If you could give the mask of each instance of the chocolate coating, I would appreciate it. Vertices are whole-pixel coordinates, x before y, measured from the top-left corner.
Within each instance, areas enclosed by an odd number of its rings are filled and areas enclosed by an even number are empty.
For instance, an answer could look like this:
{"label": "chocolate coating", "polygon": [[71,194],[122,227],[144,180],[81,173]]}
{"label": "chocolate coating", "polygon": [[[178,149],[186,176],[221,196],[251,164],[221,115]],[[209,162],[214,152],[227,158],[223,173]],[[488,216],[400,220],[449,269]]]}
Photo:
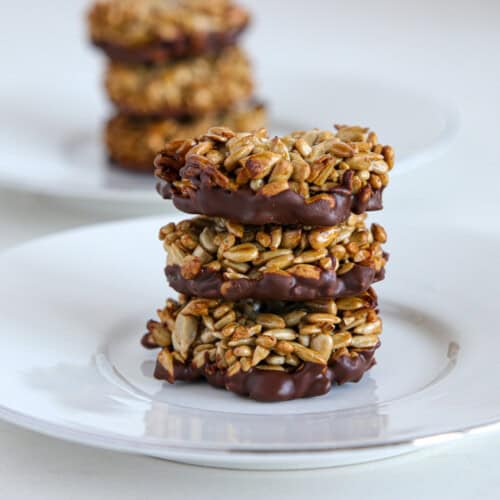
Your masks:
{"label": "chocolate coating", "polygon": [[131,47],[123,46],[100,40],[92,40],[93,44],[104,52],[107,56],[113,60],[126,63],[137,64],[143,63],[148,64],[163,64],[177,59],[202,55],[212,54],[216,54],[226,47],[235,44],[238,38],[247,27],[247,22],[232,30],[224,32],[219,32],[199,33],[195,35],[180,35],[176,40],[160,41],[160,40],[139,46]]}
{"label": "chocolate coating", "polygon": [[[374,282],[381,281],[385,275],[384,269],[378,272],[368,266],[355,265],[353,269],[343,275],[339,276],[333,271],[322,271],[320,279],[306,278],[291,275],[286,276],[266,272],[260,280],[250,279],[224,280],[221,272],[202,269],[200,273],[195,279],[189,280],[182,277],[180,265],[166,266],[165,272],[169,283],[176,291],[187,295],[208,298],[223,298],[232,302],[249,298],[262,300],[304,301],[332,297],[342,297],[359,294],[367,290]],[[223,283],[230,281],[231,286],[222,288]]]}
{"label": "chocolate coating", "polygon": [[229,391],[258,401],[267,402],[285,401],[294,399],[319,396],[328,393],[334,383],[340,385],[349,382],[358,382],[366,371],[370,369],[375,363],[374,355],[378,346],[359,352],[357,357],[343,356],[337,359],[330,366],[325,366],[313,363],[305,363],[294,372],[290,373],[275,371],[260,370],[252,368],[247,372],[240,371],[236,375],[228,376],[224,370],[219,370],[212,364],[207,363],[204,368],[194,368],[189,362],[184,365],[176,362],[174,366],[174,381],[158,361],[154,373],[155,378],[173,383],[176,379],[189,382],[205,378],[209,384],[215,387],[225,388]]}
{"label": "chocolate coating", "polygon": [[184,197],[173,192],[169,183],[161,180],[157,185],[158,192],[165,199],[172,199],[176,207],[180,210],[187,213],[222,217],[245,224],[261,225],[270,223],[281,224],[298,224],[316,226],[330,226],[339,224],[346,221],[352,211],[358,214],[368,210],[378,210],[382,208],[382,190],[375,190],[368,199],[363,199],[344,187],[337,187],[329,193],[332,201],[320,200],[313,203],[307,203],[306,199],[292,190],[288,190],[271,197],[256,193],[248,188],[242,188],[235,191],[225,190],[202,181],[196,190],[190,190],[189,197]]}

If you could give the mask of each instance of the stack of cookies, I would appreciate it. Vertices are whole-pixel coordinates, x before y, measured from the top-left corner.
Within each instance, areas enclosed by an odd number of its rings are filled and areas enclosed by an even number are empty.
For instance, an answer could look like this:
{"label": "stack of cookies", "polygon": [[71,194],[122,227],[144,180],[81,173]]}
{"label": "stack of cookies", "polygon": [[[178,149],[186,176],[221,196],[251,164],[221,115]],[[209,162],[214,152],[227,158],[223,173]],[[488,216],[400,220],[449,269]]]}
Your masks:
{"label": "stack of cookies", "polygon": [[235,45],[239,36],[250,23],[247,11],[228,0],[99,0],[92,8],[89,15],[90,32],[93,43],[104,51],[109,58],[106,74],[106,91],[118,113],[109,120],[106,129],[106,143],[110,159],[122,167],[138,171],[151,172],[155,155],[168,140],[199,135],[214,125],[225,125],[237,130],[251,130],[261,128],[265,121],[265,110],[252,99],[254,90],[252,68],[244,51]]}
{"label": "stack of cookies", "polygon": [[159,193],[184,212],[201,215],[176,224],[170,223],[160,229],[160,238],[167,253],[166,275],[171,287],[180,293],[178,300],[168,299],[164,308],[158,311],[159,321],[149,321],[142,343],[147,348],[160,348],[154,376],[172,383],[178,380],[191,381],[203,378],[213,385],[260,401],[279,401],[326,394],[334,384],[358,381],[375,362],[374,355],[380,344],[382,325],[372,284],[383,279],[388,256],[381,247],[386,241],[386,231],[378,224],[367,225],[366,211],[382,209],[382,196],[395,160],[392,148],[379,143],[375,133],[358,126],[337,126],[336,132],[317,130],[295,132],[288,136],[270,138],[264,129],[251,133],[237,133],[227,128],[215,127],[196,139],[171,141],[155,159]]}

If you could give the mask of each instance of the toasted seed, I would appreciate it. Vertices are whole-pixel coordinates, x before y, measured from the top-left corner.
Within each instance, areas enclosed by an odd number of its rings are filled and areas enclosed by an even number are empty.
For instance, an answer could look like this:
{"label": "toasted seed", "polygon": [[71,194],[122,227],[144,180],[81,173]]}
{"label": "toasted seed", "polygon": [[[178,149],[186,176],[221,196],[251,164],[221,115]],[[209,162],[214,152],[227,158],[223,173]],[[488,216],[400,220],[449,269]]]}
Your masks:
{"label": "toasted seed", "polygon": [[294,352],[294,348],[292,344],[290,342],[283,340],[279,340],[273,350],[278,354],[281,355],[285,355],[290,354]]}
{"label": "toasted seed", "polygon": [[192,363],[194,367],[199,369],[203,367],[206,363],[207,355],[207,350],[203,350],[198,352],[193,356]]}
{"label": "toasted seed", "polygon": [[271,236],[263,231],[258,231],[256,235],[256,238],[257,242],[265,248],[269,248],[271,245]]}
{"label": "toasted seed", "polygon": [[276,227],[278,228],[274,228],[271,232],[271,250],[275,250],[281,245],[282,237],[282,228],[280,227]]}
{"label": "toasted seed", "polygon": [[283,232],[281,242],[281,247],[287,249],[293,249],[297,247],[301,241],[302,231],[301,229],[288,229]]}
{"label": "toasted seed", "polygon": [[296,355],[292,353],[293,354],[289,354],[285,357],[286,363],[286,364],[292,366],[292,367],[296,367],[300,365],[301,361],[300,360]]}
{"label": "toasted seed", "polygon": [[228,231],[229,232],[235,236],[239,238],[242,238],[244,234],[244,227],[242,224],[236,223],[229,221],[225,221],[225,225]]}
{"label": "toasted seed", "polygon": [[352,338],[350,333],[346,332],[340,332],[333,335],[333,346],[335,350],[350,346],[351,344]]}
{"label": "toasted seed", "polygon": [[269,182],[280,181],[288,181],[292,174],[294,169],[292,165],[289,161],[285,160],[281,160],[273,169],[269,178]]}
{"label": "toasted seed", "polygon": [[253,353],[251,365],[252,364],[253,367],[268,357],[270,353],[270,350],[266,348],[259,345],[258,344]]}
{"label": "toasted seed", "polygon": [[252,367],[251,359],[247,357],[243,357],[239,359],[241,367],[241,368],[243,372],[248,372]]}
{"label": "toasted seed", "polygon": [[256,343],[257,345],[269,350],[270,349],[272,349],[277,342],[276,338],[270,335],[262,335],[256,338]]}
{"label": "toasted seed", "polygon": [[375,190],[380,190],[383,186],[382,179],[377,175],[372,173],[370,176],[369,180],[371,187]]}
{"label": "toasted seed", "polygon": [[285,269],[291,266],[294,262],[294,257],[291,253],[287,255],[285,255],[271,259],[265,265],[263,269]]}
{"label": "toasted seed", "polygon": [[193,252],[193,256],[194,256],[199,259],[199,260],[201,264],[206,264],[213,260],[212,254],[211,254],[204,249],[202,245],[198,245],[194,250]]}
{"label": "toasted seed", "polygon": [[258,192],[264,196],[272,197],[277,195],[284,191],[289,190],[289,186],[288,181],[283,181],[275,181],[264,185]]}
{"label": "toasted seed", "polygon": [[297,182],[301,183],[305,181],[310,175],[311,169],[309,165],[303,158],[296,154],[292,158],[292,162],[293,170],[292,179]]}
{"label": "toasted seed", "polygon": [[358,326],[353,329],[354,333],[364,335],[376,334],[381,333],[382,329],[382,323],[380,319],[376,319],[378,320],[372,322],[363,324]]}
{"label": "toasted seed", "polygon": [[354,152],[353,148],[346,143],[342,142],[338,142],[331,145],[330,150],[336,157],[343,158],[349,158],[353,156]]}
{"label": "toasted seed", "polygon": [[387,241],[387,235],[385,230],[381,225],[374,223],[373,223],[371,227],[371,231],[373,235],[374,238],[377,242],[384,243]]}
{"label": "toasted seed", "polygon": [[185,356],[187,356],[191,345],[197,337],[199,322],[194,316],[181,313],[176,318],[174,330],[172,334],[172,342],[174,350]]}
{"label": "toasted seed", "polygon": [[236,273],[245,274],[250,270],[250,266],[248,263],[242,262],[237,262],[226,259],[222,260],[222,264],[226,270],[230,270],[236,272]]}
{"label": "toasted seed", "polygon": [[310,263],[318,261],[326,256],[328,252],[325,248],[318,250],[312,250],[306,251],[300,254],[292,261],[296,264],[301,264]]}
{"label": "toasted seed", "polygon": [[232,153],[226,158],[224,162],[224,166],[228,171],[232,171],[235,167],[239,161],[245,158],[252,153],[254,148],[254,144],[247,144]]}
{"label": "toasted seed", "polygon": [[201,299],[196,299],[190,300],[180,312],[180,314],[184,315],[201,316],[208,315],[209,311],[209,308],[216,306],[218,301],[214,300],[199,298]]}
{"label": "toasted seed", "polygon": [[220,330],[225,326],[232,322],[236,320],[236,315],[234,311],[230,311],[224,316],[216,322],[214,326],[216,330]]}
{"label": "toasted seed", "polygon": [[334,314],[326,313],[310,313],[304,318],[307,322],[315,324],[323,324],[328,323],[333,324],[337,324],[341,322],[341,319]]}
{"label": "toasted seed", "polygon": [[341,265],[337,271],[337,275],[339,275],[340,276],[345,274],[353,269],[355,264],[352,262],[347,262],[342,265],[342,267]]}
{"label": "toasted seed", "polygon": [[364,300],[358,297],[345,297],[337,300],[337,306],[339,310],[344,311],[350,311],[359,309],[365,307],[366,304]]}
{"label": "toasted seed", "polygon": [[376,160],[378,161],[372,161],[369,166],[369,170],[377,174],[384,174],[388,172],[389,171],[389,167],[387,163],[385,161],[381,160]]}
{"label": "toasted seed", "polygon": [[357,335],[352,337],[352,347],[357,348],[366,348],[373,347],[377,345],[379,341],[378,335]]}
{"label": "toasted seed", "polygon": [[234,354],[232,349],[230,349],[225,352],[224,357],[225,362],[230,366],[237,362],[237,359],[235,355]]}
{"label": "toasted seed", "polygon": [[214,272],[219,272],[222,268],[221,262],[217,260],[213,260],[205,265],[204,268],[205,268]]}
{"label": "toasted seed", "polygon": [[312,335],[321,333],[323,330],[322,326],[319,324],[307,324],[309,325],[304,325],[300,326],[299,331],[300,335]]}
{"label": "toasted seed", "polygon": [[212,313],[213,318],[218,319],[219,319],[225,315],[230,311],[231,311],[233,307],[231,304],[227,303],[223,303],[215,309]]}
{"label": "toasted seed", "polygon": [[232,340],[228,341],[228,346],[234,348],[234,347],[243,346],[252,346],[256,343],[254,338],[242,338],[244,339]]}
{"label": "toasted seed", "polygon": [[390,170],[392,169],[394,165],[394,161],[395,157],[393,148],[390,146],[384,146],[382,149],[382,154],[384,157],[384,159],[388,165]]}
{"label": "toasted seed", "polygon": [[240,345],[236,347],[233,350],[234,355],[238,357],[250,357],[254,354],[253,353],[252,349],[247,345]]}
{"label": "toasted seed", "polygon": [[327,202],[331,209],[333,209],[336,207],[336,200],[332,195],[325,193],[321,193],[306,199],[306,204],[309,205],[319,202]]}
{"label": "toasted seed", "polygon": [[227,371],[227,375],[230,377],[236,375],[241,369],[241,365],[239,361],[236,361],[235,363],[231,365]]}
{"label": "toasted seed", "polygon": [[231,261],[238,262],[249,262],[255,259],[259,256],[259,252],[257,247],[251,243],[245,243],[233,247],[229,250],[223,253],[223,256],[227,259]]}
{"label": "toasted seed", "polygon": [[327,314],[336,315],[337,313],[337,306],[335,300],[331,299],[318,299],[306,302],[305,305],[310,309],[316,312],[327,313]]}
{"label": "toasted seed", "polygon": [[159,354],[157,359],[161,366],[167,371],[168,377],[168,381],[173,384],[174,378],[174,362],[173,357],[169,350],[165,348],[161,350]]}
{"label": "toasted seed", "polygon": [[294,353],[301,359],[306,362],[316,363],[321,364],[326,364],[325,359],[319,354],[317,352],[302,345],[300,343],[292,342],[294,349]]}
{"label": "toasted seed", "polygon": [[286,360],[284,356],[275,355],[271,355],[266,358],[266,363],[270,365],[275,366],[284,365]]}
{"label": "toasted seed", "polygon": [[282,328],[278,329],[270,329],[265,331],[263,335],[271,336],[278,340],[291,340],[295,339],[297,334],[296,334],[295,330],[288,328]]}
{"label": "toasted seed", "polygon": [[288,249],[278,249],[276,250],[272,250],[260,253],[257,258],[252,263],[257,266],[264,264],[272,259],[286,255],[292,255],[292,250]]}
{"label": "toasted seed", "polygon": [[285,328],[286,324],[284,319],[282,317],[275,314],[267,313],[259,313],[256,318],[256,322],[262,326],[267,329],[276,329]]}
{"label": "toasted seed", "polygon": [[[230,270],[229,270],[223,274],[223,277],[227,280],[232,280],[249,279],[249,276],[248,276],[244,274],[240,273]],[[224,296],[224,293],[221,287],[221,291]]]}
{"label": "toasted seed", "polygon": [[287,272],[296,276],[307,278],[315,279],[319,280],[321,273],[321,269],[315,266],[308,264],[297,264],[287,269]]}
{"label": "toasted seed", "polygon": [[332,353],[334,346],[333,340],[331,335],[325,334],[320,334],[315,336],[311,339],[310,348],[315,351],[319,353],[324,360],[326,364],[327,363]]}
{"label": "toasted seed", "polygon": [[309,335],[299,335],[298,339],[301,345],[308,347],[310,344],[311,336]]}
{"label": "toasted seed", "polygon": [[281,155],[268,151],[255,154],[247,158],[245,162],[245,167],[251,179],[262,179],[267,176],[278,162],[282,160]]}
{"label": "toasted seed", "polygon": [[148,325],[148,330],[150,331],[152,338],[157,345],[162,347],[166,347],[171,345],[171,333],[168,328],[160,323],[154,322],[150,322]]}
{"label": "toasted seed", "polygon": [[174,243],[174,244],[170,245],[166,248],[167,252],[167,266],[177,265],[181,265],[186,257],[186,253],[181,250],[178,245]]}
{"label": "toasted seed", "polygon": [[190,280],[196,278],[201,271],[202,263],[199,257],[192,255],[188,255],[184,260],[181,265],[181,274],[184,279]]}
{"label": "toasted seed", "polygon": [[291,312],[286,314],[283,318],[285,322],[287,327],[293,327],[298,325],[302,319],[303,317],[307,315],[307,312],[303,310],[295,310]]}
{"label": "toasted seed", "polygon": [[299,138],[295,143],[294,148],[304,157],[308,157],[312,152],[312,148],[307,142],[304,138]]}

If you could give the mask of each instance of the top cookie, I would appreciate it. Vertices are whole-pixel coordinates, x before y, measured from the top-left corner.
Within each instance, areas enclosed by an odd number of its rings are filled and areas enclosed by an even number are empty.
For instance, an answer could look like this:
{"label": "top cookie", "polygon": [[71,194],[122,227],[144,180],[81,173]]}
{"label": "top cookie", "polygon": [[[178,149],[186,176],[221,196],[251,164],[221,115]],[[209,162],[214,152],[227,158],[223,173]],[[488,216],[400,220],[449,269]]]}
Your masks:
{"label": "top cookie", "polygon": [[394,164],[394,153],[392,147],[379,144],[376,134],[363,127],[336,125],[336,133],[317,129],[295,132],[287,136],[270,138],[265,129],[250,133],[236,133],[227,128],[215,127],[196,139],[169,142],[155,159],[155,174],[159,178],[158,191],[164,198],[173,199],[175,206],[184,212],[223,217],[244,224],[297,224],[317,226],[332,226],[345,221],[352,212],[359,214],[371,210],[382,209],[382,193],[389,181],[389,172]]}
{"label": "top cookie", "polygon": [[247,11],[227,0],[98,0],[89,11],[89,25],[92,41],[101,48],[113,59],[126,62],[163,63],[174,59],[218,52],[226,46],[234,44],[239,34],[245,29],[249,22],[249,15]]}

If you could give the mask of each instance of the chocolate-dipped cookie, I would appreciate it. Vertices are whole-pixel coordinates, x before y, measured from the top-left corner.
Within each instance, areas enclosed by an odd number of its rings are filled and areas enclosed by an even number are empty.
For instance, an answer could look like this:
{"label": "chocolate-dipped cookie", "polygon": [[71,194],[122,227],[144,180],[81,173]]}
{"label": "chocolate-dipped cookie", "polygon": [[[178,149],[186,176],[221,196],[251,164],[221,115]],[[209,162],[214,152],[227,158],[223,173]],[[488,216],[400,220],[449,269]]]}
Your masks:
{"label": "chocolate-dipped cookie", "polygon": [[227,0],[98,0],[92,7],[89,13],[89,28],[92,41],[112,59],[128,63],[139,63],[162,64],[178,59],[221,52],[223,48],[235,43],[239,35],[249,24],[249,14],[245,9]]}
{"label": "chocolate-dipped cookie", "polygon": [[369,229],[365,224],[366,214],[358,215],[352,214],[346,222],[337,226],[315,227],[269,225],[257,226],[237,224],[221,218],[199,217],[164,226],[160,231],[160,237],[168,254],[166,272],[169,283],[175,290],[188,295],[209,298],[222,298],[233,301],[245,299],[299,301],[354,295],[365,291],[374,283],[384,278],[384,267],[388,257],[381,246],[386,240],[386,233],[381,226],[374,224]]}
{"label": "chocolate-dipped cookie", "polygon": [[155,377],[173,383],[178,380],[191,381],[204,378],[212,385],[261,401],[280,401],[326,394],[334,384],[359,381],[365,372],[375,363],[374,354],[380,343],[379,336],[382,330],[382,323],[377,313],[377,299],[374,291],[370,290],[360,295],[336,300],[330,299],[300,303],[245,301],[235,303],[216,300],[181,297],[180,302],[168,300],[165,308],[158,311],[160,321],[151,320],[142,342],[148,348],[162,347],[157,359]]}
{"label": "chocolate-dipped cookie", "polygon": [[212,125],[224,125],[236,130],[254,130],[265,126],[266,112],[263,105],[249,103],[241,105],[221,114],[209,114],[185,120],[131,117],[123,114],[116,114],[107,124],[105,134],[106,144],[109,156],[112,162],[121,167],[138,172],[152,173],[154,169],[153,162],[158,151],[162,148],[166,141],[200,135]]}
{"label": "chocolate-dipped cookie", "polygon": [[393,148],[379,144],[376,134],[363,127],[353,126],[338,126],[335,132],[317,130],[295,132],[287,136],[270,138],[265,129],[250,133],[236,133],[228,128],[215,127],[196,139],[169,142],[155,159],[155,174],[159,178],[158,191],[165,199],[172,199],[176,207],[184,212],[224,217],[243,224],[298,224],[316,226],[333,226],[343,222],[353,213],[382,209],[382,193],[389,181],[389,173],[394,163]]}
{"label": "chocolate-dipped cookie", "polygon": [[244,52],[237,47],[228,47],[216,56],[202,56],[159,66],[134,65],[117,62],[111,62],[108,66],[106,76],[106,89],[109,97],[121,113],[136,116],[175,118],[189,117],[228,110],[240,102],[250,100],[254,90],[251,66]]}

